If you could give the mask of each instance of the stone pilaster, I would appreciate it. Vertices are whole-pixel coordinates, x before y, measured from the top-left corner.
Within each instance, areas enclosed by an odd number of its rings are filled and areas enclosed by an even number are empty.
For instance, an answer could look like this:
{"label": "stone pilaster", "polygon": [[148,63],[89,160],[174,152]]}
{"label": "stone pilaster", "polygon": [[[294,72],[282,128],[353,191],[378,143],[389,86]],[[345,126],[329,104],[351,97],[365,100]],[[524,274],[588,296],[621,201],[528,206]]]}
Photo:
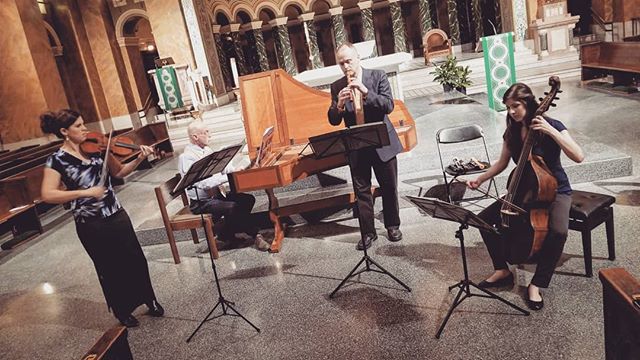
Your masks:
{"label": "stone pilaster", "polygon": [[291,46],[288,29],[286,24],[288,19],[285,17],[281,17],[270,21],[274,35],[277,55],[279,66],[292,75],[297,75],[297,70],[293,58]]}
{"label": "stone pilaster", "polygon": [[227,55],[222,44],[222,40],[220,32],[221,25],[212,25],[212,30],[220,68],[223,76],[225,87],[228,92],[232,87],[233,81],[230,69],[229,70]]}
{"label": "stone pilaster", "polygon": [[484,32],[482,15],[481,6],[482,6],[481,1],[483,0],[472,0],[472,19],[475,25],[474,31],[475,35],[475,42],[478,43],[480,38],[484,36]]}
{"label": "stone pilaster", "polygon": [[343,6],[340,6],[329,9],[329,13],[331,14],[331,20],[336,48],[347,42],[346,33],[344,29],[344,21],[342,15]]}
{"label": "stone pilaster", "polygon": [[306,13],[299,16],[299,20],[302,21],[304,28],[306,38],[309,49],[311,69],[315,69],[320,68],[324,66],[323,62],[321,58],[317,41],[317,34],[313,22],[314,12],[309,12],[311,13]]}
{"label": "stone pilaster", "polygon": [[[371,10],[372,1],[362,1],[357,4],[361,10],[361,14],[363,30],[364,40],[367,41],[375,41],[375,29],[373,21],[372,8]],[[374,49],[373,54],[377,56],[377,47],[374,43]]]}
{"label": "stone pilaster", "polygon": [[389,3],[393,31],[394,43],[394,52],[407,52],[406,40],[405,31],[405,26],[401,11],[400,2],[399,0],[390,0]]}
{"label": "stone pilaster", "polygon": [[255,46],[259,68],[260,72],[269,70],[268,59],[262,31],[262,21],[255,21],[250,23],[253,34],[253,37],[255,42]]}
{"label": "stone pilaster", "polygon": [[458,18],[458,14],[456,0],[447,0],[447,4],[449,25],[449,34],[452,44],[456,45],[460,44],[460,30]]}
{"label": "stone pilaster", "polygon": [[419,18],[421,30],[421,34],[423,35],[427,32],[432,29],[432,23],[431,12],[428,0],[418,0],[419,14]]}
{"label": "stone pilaster", "polygon": [[140,48],[139,37],[123,37],[117,39],[119,44],[124,63],[132,90],[133,98],[137,108],[139,109],[143,108],[146,100],[150,93],[150,91],[145,72],[138,70],[144,68]]}
{"label": "stone pilaster", "polygon": [[512,0],[512,8],[514,24],[515,41],[519,41],[520,42],[525,40],[526,35],[528,27],[527,21],[527,17],[526,0]]}
{"label": "stone pilaster", "polygon": [[230,24],[231,33],[230,33],[233,43],[236,55],[236,63],[238,70],[240,76],[248,74],[248,69],[246,65],[246,61],[243,50],[241,40],[241,36],[239,30],[241,25],[236,23],[237,24]]}

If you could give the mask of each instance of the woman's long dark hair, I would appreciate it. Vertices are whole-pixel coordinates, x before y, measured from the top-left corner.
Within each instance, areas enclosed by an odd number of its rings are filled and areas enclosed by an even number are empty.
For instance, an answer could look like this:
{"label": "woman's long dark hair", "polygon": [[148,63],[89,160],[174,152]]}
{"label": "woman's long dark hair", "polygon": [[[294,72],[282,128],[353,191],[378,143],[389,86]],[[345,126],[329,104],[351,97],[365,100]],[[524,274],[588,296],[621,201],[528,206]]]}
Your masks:
{"label": "woman's long dark hair", "polygon": [[64,137],[60,130],[63,129],[67,129],[80,117],[79,113],[73,110],[67,109],[63,109],[57,112],[47,112],[40,115],[40,119],[41,123],[40,126],[42,131],[46,134],[53,134],[62,140]]}
{"label": "woman's long dark hair", "polygon": [[503,103],[506,104],[507,100],[519,101],[526,105],[526,114],[524,120],[520,123],[515,121],[507,112],[506,120],[507,130],[505,133],[503,138],[506,143],[508,148],[512,151],[521,147],[522,143],[521,135],[522,123],[529,127],[539,105],[530,87],[523,83],[516,83],[509,87],[503,96]]}

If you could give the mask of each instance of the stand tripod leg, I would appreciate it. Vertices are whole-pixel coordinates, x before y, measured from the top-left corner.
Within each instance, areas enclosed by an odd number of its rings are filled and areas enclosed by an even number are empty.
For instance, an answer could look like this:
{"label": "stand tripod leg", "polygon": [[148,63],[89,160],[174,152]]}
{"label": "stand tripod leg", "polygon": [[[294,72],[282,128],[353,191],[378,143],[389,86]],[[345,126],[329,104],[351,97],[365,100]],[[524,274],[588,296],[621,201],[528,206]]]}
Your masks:
{"label": "stand tripod leg", "polygon": [[351,278],[354,273],[358,268],[367,258],[368,257],[363,257],[356,265],[351,271],[342,281],[329,296],[330,298],[334,297],[336,292],[344,285],[349,278]]}
{"label": "stand tripod leg", "polygon": [[222,304],[222,302],[220,299],[215,306],[212,309],[200,323],[198,326],[188,338],[186,341],[187,343],[190,342],[190,341],[197,332],[209,318],[218,306]]}
{"label": "stand tripod leg", "polygon": [[381,272],[389,276],[398,283],[402,286],[409,292],[411,292],[411,288],[410,288],[400,280],[397,278],[383,267],[367,256],[367,261],[379,268]]}
{"label": "stand tripod leg", "polygon": [[235,314],[241,318],[250,325],[259,333],[260,331],[261,330],[252,323],[252,322],[247,319],[241,314],[233,307],[230,304],[230,302],[227,302],[227,307],[232,310]]}
{"label": "stand tripod leg", "polygon": [[[465,287],[461,286],[443,321],[441,324],[439,329],[435,337],[439,339],[453,311],[457,306],[459,304],[464,300],[464,298],[460,299],[461,296],[464,291],[465,293]],[[455,285],[453,286],[457,286],[461,284],[459,283]]]}
{"label": "stand tripod leg", "polygon": [[473,282],[469,282],[469,286],[470,285],[479,290],[483,292],[509,306],[522,313],[527,316],[531,314],[526,310],[525,310],[514,304],[494,293],[488,290],[479,287],[474,283]]}

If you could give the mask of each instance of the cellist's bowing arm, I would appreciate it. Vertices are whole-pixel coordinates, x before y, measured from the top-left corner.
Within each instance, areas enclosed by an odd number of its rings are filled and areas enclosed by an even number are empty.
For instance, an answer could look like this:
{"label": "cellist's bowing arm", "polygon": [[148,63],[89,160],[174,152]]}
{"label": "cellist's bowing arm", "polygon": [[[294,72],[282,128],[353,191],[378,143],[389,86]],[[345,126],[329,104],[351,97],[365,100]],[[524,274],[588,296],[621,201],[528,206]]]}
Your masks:
{"label": "cellist's bowing arm", "polygon": [[487,171],[479,175],[476,179],[467,181],[467,186],[472,189],[476,189],[485,181],[490,179],[504,171],[508,165],[511,157],[511,153],[507,146],[506,142],[503,142],[501,153],[499,159],[495,163],[491,165]]}
{"label": "cellist's bowing arm", "polygon": [[549,136],[557,143],[565,154],[572,160],[577,163],[581,163],[584,159],[584,155],[581,148],[571,136],[567,130],[559,131],[548,123],[542,116],[537,116],[532,120],[531,129],[534,130],[540,131]]}

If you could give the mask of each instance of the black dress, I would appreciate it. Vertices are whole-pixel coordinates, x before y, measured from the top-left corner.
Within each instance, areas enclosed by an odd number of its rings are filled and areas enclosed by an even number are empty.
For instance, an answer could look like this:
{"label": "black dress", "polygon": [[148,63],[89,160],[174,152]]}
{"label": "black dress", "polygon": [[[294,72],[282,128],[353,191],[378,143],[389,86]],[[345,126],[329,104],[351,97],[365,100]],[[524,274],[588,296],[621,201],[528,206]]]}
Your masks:
{"label": "black dress", "polygon": [[[128,215],[116,198],[108,175],[105,185],[107,190],[105,197],[100,200],[93,198],[80,198],[70,202],[75,221],[77,233],[83,246],[93,261],[107,304],[117,318],[126,318],[138,305],[151,303],[156,298],[151,284],[147,261],[141,248]],[[91,156],[88,161],[83,161],[62,150],[58,150],[48,158],[46,166],[60,173],[62,181],[68,190],[86,189],[99,184],[103,161],[100,156]]]}

